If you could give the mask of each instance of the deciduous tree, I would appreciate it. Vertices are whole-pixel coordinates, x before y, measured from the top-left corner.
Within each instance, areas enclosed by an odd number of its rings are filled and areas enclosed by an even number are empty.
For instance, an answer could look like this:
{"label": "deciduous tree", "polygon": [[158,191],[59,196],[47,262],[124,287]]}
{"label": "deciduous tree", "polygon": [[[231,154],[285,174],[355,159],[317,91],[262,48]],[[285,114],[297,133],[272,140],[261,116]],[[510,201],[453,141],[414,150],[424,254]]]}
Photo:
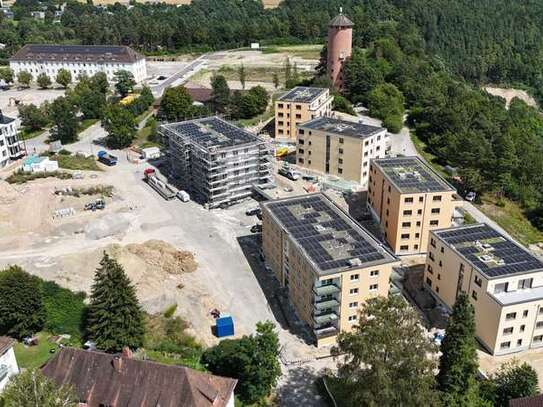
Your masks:
{"label": "deciduous tree", "polygon": [[134,115],[126,109],[116,104],[111,104],[106,108],[102,123],[103,127],[105,128],[108,134],[106,138],[106,144],[111,148],[119,149],[129,147],[136,135],[137,127]]}
{"label": "deciduous tree", "polygon": [[238,76],[243,90],[245,90],[246,80],[246,73],[245,68],[243,64],[241,64],[238,70]]}
{"label": "deciduous tree", "polygon": [[5,83],[8,84],[12,83],[14,80],[14,73],[12,69],[8,67],[3,67],[5,68],[0,69],[0,79],[4,80]]}
{"label": "deciduous tree", "polygon": [[17,82],[24,87],[29,87],[32,80],[32,76],[29,72],[25,71],[20,71],[17,76]]}
{"label": "deciduous tree", "polygon": [[19,339],[33,334],[41,330],[45,322],[46,316],[43,300],[41,281],[38,277],[32,276],[18,266],[11,266],[0,272],[0,334],[12,336]]}
{"label": "deciduous tree", "polygon": [[133,74],[131,72],[124,70],[120,70],[114,73],[115,79],[115,87],[117,91],[122,98],[126,96],[133,91],[133,89],[136,84]]}
{"label": "deciduous tree", "polygon": [[77,109],[72,100],[67,97],[59,97],[51,103],[49,110],[49,114],[53,127],[51,134],[53,139],[60,140],[63,144],[67,144],[77,140],[77,133],[79,125],[79,122],[77,118]]}
{"label": "deciduous tree", "polygon": [[24,105],[20,104],[18,107],[19,117],[23,126],[32,131],[40,130],[48,124],[49,120],[46,113],[44,109],[40,108],[33,104]]}
{"label": "deciduous tree", "polygon": [[359,322],[350,333],[344,332],[339,335],[337,346],[332,349],[332,354],[339,360],[338,369],[338,376],[343,387],[342,393],[347,395],[351,406],[437,406],[439,401],[435,386],[434,372],[435,363],[430,356],[435,350],[423,331],[419,316],[406,302],[396,296],[372,298],[363,305],[359,315]]}
{"label": "deciduous tree", "polygon": [[64,88],[66,88],[70,85],[72,81],[72,77],[71,72],[63,68],[60,68],[58,72],[55,81]]}
{"label": "deciduous tree", "polygon": [[52,83],[52,82],[49,76],[45,73],[40,73],[42,74],[39,74],[36,80],[36,81],[38,85],[41,89],[46,89],[50,87]]}
{"label": "deciduous tree", "polygon": [[77,407],[79,401],[75,393],[71,387],[67,385],[58,386],[54,381],[43,375],[39,369],[29,369],[11,378],[2,395],[3,401],[3,406],[8,407]]}
{"label": "deciduous tree", "polygon": [[230,97],[230,89],[224,76],[220,75],[215,75],[212,79],[211,83],[212,89],[212,99],[215,109],[221,112],[224,112],[229,103]]}

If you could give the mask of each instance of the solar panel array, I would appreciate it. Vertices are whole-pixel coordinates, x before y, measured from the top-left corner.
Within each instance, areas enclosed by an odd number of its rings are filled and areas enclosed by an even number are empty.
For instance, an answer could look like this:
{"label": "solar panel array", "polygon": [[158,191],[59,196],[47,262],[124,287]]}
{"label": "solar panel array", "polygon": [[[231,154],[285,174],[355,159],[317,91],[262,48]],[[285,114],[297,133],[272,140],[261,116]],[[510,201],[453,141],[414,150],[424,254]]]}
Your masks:
{"label": "solar panel array", "polygon": [[95,54],[107,54],[105,53],[117,54],[126,53],[126,47],[122,46],[112,46],[100,45],[96,46],[80,45],[29,45],[31,52],[38,53],[53,53],[62,54],[66,53],[71,54],[84,54],[88,53]]}
{"label": "solar panel array", "polygon": [[343,214],[322,194],[301,197],[279,201],[271,202],[266,205],[279,221],[288,233],[304,250],[312,262],[316,264],[321,271],[353,268],[352,259],[358,259],[362,265],[392,257],[381,248],[377,244],[373,239],[354,226],[352,222]]}
{"label": "solar panel array", "polygon": [[231,147],[239,145],[251,143],[259,141],[257,137],[248,132],[233,125],[217,117],[209,117],[192,121],[188,121],[166,125],[168,127],[179,136],[184,137],[205,148],[215,147],[220,148]]}
{"label": "solar panel array", "polygon": [[360,123],[327,117],[322,116],[314,119],[299,126],[299,127],[323,131],[330,133],[355,137],[365,138],[384,131],[385,129],[380,127],[367,125]]}
{"label": "solar panel array", "polygon": [[417,157],[395,157],[375,160],[374,164],[381,168],[395,186],[403,193],[437,192],[453,189],[447,183],[432,170],[421,160]]}
{"label": "solar panel array", "polygon": [[277,99],[280,101],[308,103],[311,102],[325,92],[326,92],[326,88],[304,87],[296,87],[291,90]]}
{"label": "solar panel array", "polygon": [[77,62],[90,61],[99,63],[102,62],[113,62],[132,63],[144,58],[128,46],[113,46],[101,45],[97,46],[83,45],[37,45],[27,44],[14,54],[11,59],[17,61],[24,60],[72,61]]}
{"label": "solar panel array", "polygon": [[[489,277],[497,277],[543,269],[543,263],[533,255],[486,224],[470,226],[445,230],[436,232],[438,236],[451,245],[460,253],[476,268]],[[480,255],[488,254],[493,258],[501,262],[492,261],[486,262],[481,260]],[[483,250],[476,244],[479,242],[491,246],[491,248]]]}

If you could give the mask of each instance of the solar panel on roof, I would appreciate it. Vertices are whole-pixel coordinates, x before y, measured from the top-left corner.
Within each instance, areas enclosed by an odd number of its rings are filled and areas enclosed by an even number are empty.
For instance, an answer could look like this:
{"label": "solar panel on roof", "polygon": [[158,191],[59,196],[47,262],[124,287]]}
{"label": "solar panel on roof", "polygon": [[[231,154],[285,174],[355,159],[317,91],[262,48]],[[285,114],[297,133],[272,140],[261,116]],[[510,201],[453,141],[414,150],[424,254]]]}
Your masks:
{"label": "solar panel on roof", "polygon": [[314,263],[323,271],[327,271],[345,267],[349,267],[348,260],[355,258],[359,258],[362,264],[385,259],[384,252],[373,240],[349,223],[339,211],[320,194],[306,197],[289,199],[285,201],[273,202],[266,205],[287,231],[303,249]]}

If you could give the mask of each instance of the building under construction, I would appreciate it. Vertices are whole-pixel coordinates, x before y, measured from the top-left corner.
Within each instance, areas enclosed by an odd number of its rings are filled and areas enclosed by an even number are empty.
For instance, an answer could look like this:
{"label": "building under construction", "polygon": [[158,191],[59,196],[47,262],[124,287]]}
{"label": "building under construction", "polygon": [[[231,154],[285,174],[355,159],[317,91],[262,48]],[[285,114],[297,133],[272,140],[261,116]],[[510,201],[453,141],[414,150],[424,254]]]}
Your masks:
{"label": "building under construction", "polygon": [[193,198],[201,202],[211,208],[230,203],[250,196],[254,185],[261,186],[271,182],[271,158],[269,146],[261,139],[247,131],[239,128],[218,117],[209,117],[200,119],[161,125],[159,131],[168,147],[173,179],[176,185],[190,192]]}

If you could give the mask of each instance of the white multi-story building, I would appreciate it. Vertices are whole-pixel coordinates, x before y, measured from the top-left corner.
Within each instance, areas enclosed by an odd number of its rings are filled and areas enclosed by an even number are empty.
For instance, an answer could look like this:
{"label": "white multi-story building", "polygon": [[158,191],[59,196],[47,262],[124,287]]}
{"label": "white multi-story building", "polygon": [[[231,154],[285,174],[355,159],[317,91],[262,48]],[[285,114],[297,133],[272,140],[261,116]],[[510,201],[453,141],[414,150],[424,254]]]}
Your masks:
{"label": "white multi-story building", "polygon": [[99,72],[106,73],[108,80],[112,81],[116,72],[124,70],[132,73],[136,82],[140,83],[147,77],[145,57],[126,46],[105,46],[75,45],[37,45],[27,44],[10,58],[10,67],[16,75],[22,71],[28,71],[35,80],[39,74],[46,73],[53,81],[61,68],[69,71],[74,79],[81,75],[91,76]]}
{"label": "white multi-story building", "polygon": [[17,134],[18,124],[18,120],[5,116],[0,110],[0,168],[5,167],[11,159],[12,160],[17,159],[21,157],[25,154],[25,150],[22,141],[19,140]]}
{"label": "white multi-story building", "polygon": [[1,393],[8,382],[11,376],[18,374],[19,370],[14,351],[13,346],[16,342],[11,338],[4,336],[0,336],[0,391]]}

